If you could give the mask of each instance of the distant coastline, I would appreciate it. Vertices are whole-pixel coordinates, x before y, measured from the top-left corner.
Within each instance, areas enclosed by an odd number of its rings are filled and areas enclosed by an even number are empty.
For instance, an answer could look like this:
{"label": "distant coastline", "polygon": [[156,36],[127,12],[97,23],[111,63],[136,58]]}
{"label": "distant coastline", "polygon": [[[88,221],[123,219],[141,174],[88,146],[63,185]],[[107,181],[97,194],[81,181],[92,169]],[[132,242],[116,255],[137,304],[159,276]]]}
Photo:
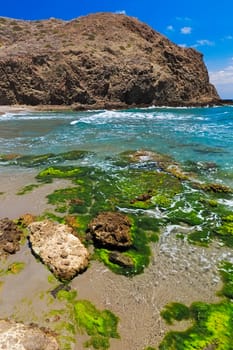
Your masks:
{"label": "distant coastline", "polygon": [[[67,111],[80,111],[95,110],[99,110],[103,109],[110,110],[129,109],[136,108],[145,108],[152,107],[151,105],[143,105],[145,104],[137,105],[129,105],[117,103],[101,103],[93,105],[53,105],[22,105],[16,104],[18,105],[0,105],[0,115],[7,113],[12,113],[29,112],[33,111],[38,112],[45,111],[43,112],[50,111],[58,112]],[[197,103],[193,104],[192,103],[188,104],[187,103],[181,104],[173,104],[167,106],[164,104],[157,105],[153,105],[153,107],[171,107],[177,108],[182,107],[209,107],[216,106],[233,105],[233,99],[221,99],[218,101],[216,101],[210,104]]]}

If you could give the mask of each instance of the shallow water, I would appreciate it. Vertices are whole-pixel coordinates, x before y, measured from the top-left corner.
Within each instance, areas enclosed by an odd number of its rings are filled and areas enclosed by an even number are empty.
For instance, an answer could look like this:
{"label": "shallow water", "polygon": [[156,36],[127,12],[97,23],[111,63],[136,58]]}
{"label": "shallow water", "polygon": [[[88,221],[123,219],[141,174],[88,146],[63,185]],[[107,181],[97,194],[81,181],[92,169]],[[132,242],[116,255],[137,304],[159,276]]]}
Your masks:
{"label": "shallow water", "polygon": [[233,109],[231,105],[226,107],[196,108],[152,108],[121,111],[104,111],[45,113],[20,113],[16,114],[6,113],[0,117],[0,147],[1,153],[34,154],[41,154],[51,152],[58,153],[76,149],[94,151],[98,159],[114,155],[127,150],[148,149],[171,155],[178,161],[203,161],[208,162],[213,161],[225,169],[232,170],[233,142]]}

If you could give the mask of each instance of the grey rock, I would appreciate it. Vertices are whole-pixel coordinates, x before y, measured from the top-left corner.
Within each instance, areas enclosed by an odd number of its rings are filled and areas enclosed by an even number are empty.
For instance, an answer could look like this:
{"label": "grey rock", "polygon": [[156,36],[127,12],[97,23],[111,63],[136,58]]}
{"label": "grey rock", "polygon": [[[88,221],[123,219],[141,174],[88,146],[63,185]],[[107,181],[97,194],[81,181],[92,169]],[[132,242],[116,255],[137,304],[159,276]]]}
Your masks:
{"label": "grey rock", "polygon": [[23,324],[12,321],[0,320],[0,350],[58,350],[60,349],[57,341],[55,337],[47,331],[41,329],[36,326],[32,325],[28,326]]}

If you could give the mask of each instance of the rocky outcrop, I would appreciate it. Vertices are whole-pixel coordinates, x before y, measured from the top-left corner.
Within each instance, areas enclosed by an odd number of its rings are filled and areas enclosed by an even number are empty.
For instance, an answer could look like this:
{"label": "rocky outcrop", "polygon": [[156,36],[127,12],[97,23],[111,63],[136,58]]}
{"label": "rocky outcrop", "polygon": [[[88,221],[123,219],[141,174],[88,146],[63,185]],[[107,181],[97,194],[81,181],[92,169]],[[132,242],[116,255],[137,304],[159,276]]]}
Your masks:
{"label": "rocky outcrop", "polygon": [[200,105],[214,103],[218,103],[220,99],[213,85],[210,84],[207,70],[203,61],[202,54],[191,48],[184,48],[176,45],[160,34],[136,19],[121,14],[99,13],[69,21],[65,21],[53,19],[41,21],[23,21],[4,18],[0,18],[0,105],[22,104],[33,105],[71,105],[77,109],[94,108],[123,107],[135,105]]}
{"label": "rocky outcrop", "polygon": [[57,342],[56,338],[47,331],[31,325],[27,326],[23,324],[14,322],[12,321],[0,320],[0,350],[52,350],[59,350],[60,348]]}
{"label": "rocky outcrop", "polygon": [[22,233],[17,226],[13,221],[7,218],[4,218],[0,220],[0,256],[5,256],[9,254],[13,254],[20,249],[20,240],[22,236]]}
{"label": "rocky outcrop", "polygon": [[130,221],[127,216],[117,212],[102,212],[95,218],[91,222],[88,227],[89,231],[93,236],[95,242],[102,246],[106,246],[118,248],[129,248],[132,244],[132,239],[130,231],[131,229],[131,225]]}
{"label": "rocky outcrop", "polygon": [[34,253],[41,258],[41,259],[58,278],[66,280],[69,280],[87,268],[89,260],[89,254],[87,250],[77,237],[72,234],[72,229],[66,225],[56,223],[48,220],[31,223],[28,227],[30,232],[29,239]]}

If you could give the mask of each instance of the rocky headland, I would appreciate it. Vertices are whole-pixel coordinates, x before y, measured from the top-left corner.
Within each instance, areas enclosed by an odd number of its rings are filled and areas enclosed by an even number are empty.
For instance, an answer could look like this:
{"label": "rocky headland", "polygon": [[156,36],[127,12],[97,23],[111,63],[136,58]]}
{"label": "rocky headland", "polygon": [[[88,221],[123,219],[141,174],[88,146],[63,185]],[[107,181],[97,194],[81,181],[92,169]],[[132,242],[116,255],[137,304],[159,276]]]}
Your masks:
{"label": "rocky headland", "polygon": [[148,26],[135,19],[122,14],[98,13],[68,21],[59,20],[53,18],[46,20],[26,21],[0,17],[0,105],[68,106],[74,109],[123,108],[134,106],[163,105],[167,106],[221,104],[220,98],[214,86],[210,83],[207,69],[204,63],[202,54],[192,48],[185,48],[178,46]]}

